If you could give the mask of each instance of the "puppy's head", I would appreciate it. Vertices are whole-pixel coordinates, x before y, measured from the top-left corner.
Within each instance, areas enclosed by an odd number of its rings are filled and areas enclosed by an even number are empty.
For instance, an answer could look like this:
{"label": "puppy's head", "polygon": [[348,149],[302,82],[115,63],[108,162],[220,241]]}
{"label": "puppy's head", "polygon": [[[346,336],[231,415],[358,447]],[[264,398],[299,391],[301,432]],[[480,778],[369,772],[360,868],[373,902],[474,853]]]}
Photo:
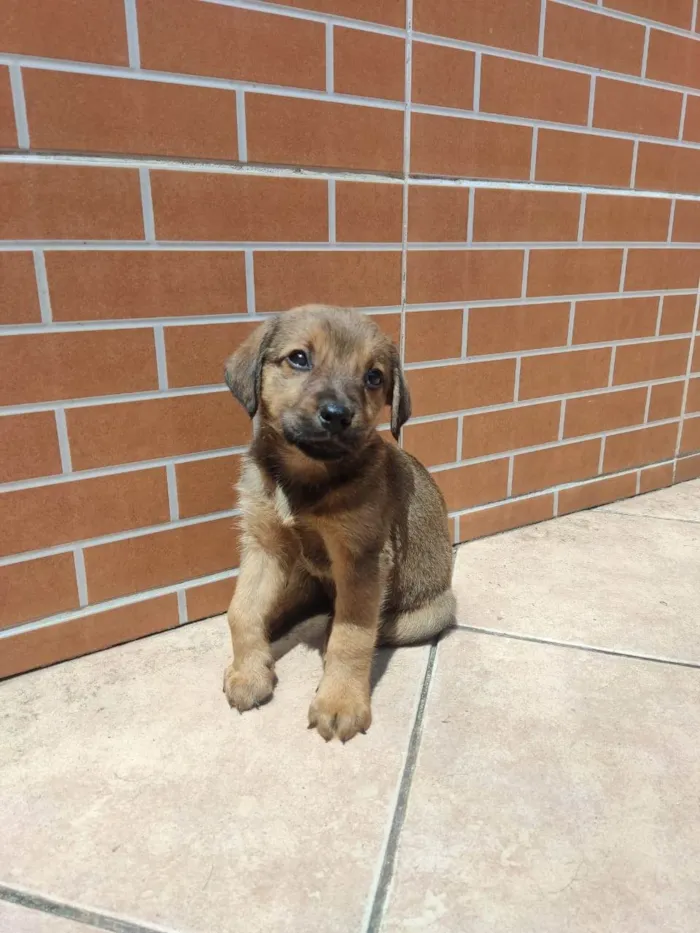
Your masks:
{"label": "puppy's head", "polygon": [[304,306],[274,317],[259,327],[226,362],[226,384],[252,417],[258,412],[262,421],[286,441],[314,460],[337,460],[357,452],[369,440],[386,404],[391,405],[391,428],[395,438],[410,415],[410,397],[401,368],[397,349],[371,319],[355,311],[319,306]]}

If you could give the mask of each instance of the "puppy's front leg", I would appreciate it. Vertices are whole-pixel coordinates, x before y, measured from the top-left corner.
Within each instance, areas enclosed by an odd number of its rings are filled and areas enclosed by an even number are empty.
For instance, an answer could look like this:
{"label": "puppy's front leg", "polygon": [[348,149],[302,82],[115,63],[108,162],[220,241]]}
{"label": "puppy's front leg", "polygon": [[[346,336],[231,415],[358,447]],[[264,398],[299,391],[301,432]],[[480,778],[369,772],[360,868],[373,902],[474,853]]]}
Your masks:
{"label": "puppy's front leg", "polygon": [[370,683],[371,666],[378,634],[380,602],[382,586],[379,557],[374,555],[358,562],[346,554],[333,554],[333,573],[336,586],[335,612],[325,658],[324,673],[315,698],[309,709],[309,726],[315,728],[327,741],[336,736],[344,742],[360,732],[365,732],[371,724]]}
{"label": "puppy's front leg", "polygon": [[244,553],[235,593],[228,611],[228,617],[234,656],[224,675],[224,688],[229,704],[242,712],[258,706],[271,698],[275,684],[274,664],[267,633],[271,616],[280,599],[288,578],[287,568],[279,557],[264,550],[252,542]]}

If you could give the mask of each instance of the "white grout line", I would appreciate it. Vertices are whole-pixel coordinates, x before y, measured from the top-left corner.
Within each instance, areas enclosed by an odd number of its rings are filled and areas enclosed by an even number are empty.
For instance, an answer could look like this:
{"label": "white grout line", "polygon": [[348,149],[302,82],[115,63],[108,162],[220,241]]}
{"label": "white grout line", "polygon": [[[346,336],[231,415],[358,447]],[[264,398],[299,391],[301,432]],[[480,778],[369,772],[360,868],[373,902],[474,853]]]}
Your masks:
{"label": "white grout line", "polygon": [[547,0],[541,0],[538,36],[538,57],[543,58],[544,56],[544,46],[546,22],[546,8]]}
{"label": "white grout line", "polygon": [[468,191],[468,205],[467,224],[466,241],[469,245],[473,243],[473,236],[474,216],[476,192],[474,187],[471,187]]}
{"label": "white grout line", "polygon": [[455,463],[463,459],[463,427],[464,419],[461,415],[457,420],[457,429],[456,452],[456,458]]}
{"label": "white grout line", "polygon": [[159,390],[168,390],[168,383],[166,351],[164,336],[164,330],[162,326],[158,325],[154,327],[154,337],[158,384]]}
{"label": "white grout line", "polygon": [[334,92],[334,44],[333,23],[327,22],[325,28],[325,65],[326,91],[331,94]]}
{"label": "white grout line", "polygon": [[671,202],[669,214],[669,219],[667,237],[667,242],[670,243],[672,242],[672,237],[674,222],[676,202],[677,201],[673,200]]}
{"label": "white grout line", "polygon": [[520,401],[519,395],[520,389],[520,382],[522,358],[521,356],[517,356],[515,364],[514,387],[514,397],[513,399],[514,403]]}
{"label": "white grout line", "polygon": [[572,300],[570,306],[567,335],[567,347],[571,347],[573,344],[573,338],[575,323],[576,302]]}
{"label": "white grout line", "polygon": [[169,516],[171,521],[175,521],[180,518],[179,509],[179,504],[175,465],[171,462],[166,464],[166,474],[168,495],[169,511]]}
{"label": "white grout line", "polygon": [[577,232],[577,242],[581,243],[584,239],[584,234],[585,218],[587,198],[587,193],[583,192],[581,195],[579,216]]}
{"label": "white grout line", "polygon": [[238,569],[232,569],[171,585],[155,588],[126,596],[118,597],[111,600],[68,612],[59,613],[49,617],[18,625],[13,628],[0,630],[0,639],[13,636],[82,618],[88,615],[99,614],[116,609],[135,605],[184,590],[194,589],[198,587],[228,579],[235,579],[238,575]]}
{"label": "white grout line", "polygon": [[603,475],[604,468],[604,464],[606,441],[606,435],[602,435],[601,442],[597,472],[599,476]]}
{"label": "white grout line", "polygon": [[608,380],[607,384],[609,388],[613,386],[613,382],[615,366],[616,358],[616,346],[612,347],[610,362]]}
{"label": "white grout line", "polygon": [[646,26],[645,31],[641,70],[641,77],[646,78],[650,36],[650,27]]}
{"label": "white grout line", "polygon": [[698,0],[693,0],[692,19],[691,24],[691,30],[695,32],[697,25]]}
{"label": "white grout line", "polygon": [[475,59],[474,81],[473,94],[473,112],[478,113],[480,109],[480,94],[481,82],[482,60],[482,52],[475,52]]}
{"label": "white grout line", "polygon": [[[401,366],[405,366],[406,354],[406,319],[408,239],[409,209],[409,191],[411,131],[412,72],[413,36],[413,0],[406,0],[405,15],[406,35],[404,49],[404,119],[402,140],[403,144],[402,157],[402,205],[400,311],[399,355]],[[405,436],[401,429],[398,441],[400,447],[404,448]]]}
{"label": "white grout line", "polygon": [[469,308],[468,306],[463,309],[462,334],[461,347],[461,356],[463,359],[467,357],[468,349],[468,339],[469,317]]}
{"label": "white grout line", "polygon": [[630,177],[630,188],[635,189],[637,164],[638,158],[639,140],[635,138],[633,146],[632,161]]}
{"label": "white grout line", "polygon": [[335,179],[328,179],[328,229],[329,243],[336,243],[336,183]]}
{"label": "white grout line", "polygon": [[25,98],[21,70],[19,64],[13,64],[9,66],[9,73],[15,120],[15,122],[19,149],[29,149],[30,145],[30,140]]}
{"label": "white grout line", "polygon": [[531,249],[527,248],[524,251],[522,272],[521,293],[521,298],[527,297],[528,272],[529,268],[530,250]]}
{"label": "white grout line", "polygon": [[511,498],[512,494],[513,479],[514,465],[515,455],[511,454],[508,458],[508,463],[507,486],[506,494],[507,498]]}
{"label": "white grout line", "polygon": [[649,424],[649,416],[650,408],[652,393],[652,386],[648,385],[645,403],[645,409],[643,419],[643,424]]}
{"label": "white grout line", "polygon": [[254,264],[253,251],[247,248],[244,253],[246,289],[246,296],[247,310],[248,314],[255,314],[255,294],[254,271]]}
{"label": "white grout line", "polygon": [[137,13],[136,6],[136,0],[125,0],[125,13],[128,51],[129,66],[134,69],[140,69],[140,56]]}
{"label": "white grout line", "polygon": [[[65,413],[64,408],[55,408],[55,418],[58,440],[61,463],[61,468],[64,474],[72,474],[72,461],[69,441]],[[25,485],[18,488],[27,488]],[[15,483],[12,488],[17,488]]]}
{"label": "white grout line", "polygon": [[641,476],[643,470],[639,469],[636,476],[635,495],[639,495],[641,486]]}
{"label": "white grout line", "polygon": [[33,256],[35,273],[42,325],[52,323],[52,314],[49,289],[44,255],[42,250],[34,249]]}
{"label": "white grout line", "polygon": [[625,246],[622,252],[622,259],[620,275],[619,290],[621,294],[624,290],[625,278],[629,251],[629,247]]}
{"label": "white grout line", "polygon": [[604,10],[596,10],[585,0],[549,0],[563,6],[574,7],[580,10],[595,12],[595,14],[627,22],[636,23],[642,26],[652,26],[660,31],[672,33],[687,38],[693,38],[692,33],[679,27],[672,26],[661,21],[648,18],[635,14],[619,11],[606,5]]}
{"label": "white grout line", "polygon": [[662,319],[663,315],[664,297],[662,294],[659,298],[655,334],[655,336],[659,337],[661,333]]}
{"label": "white grout line", "polygon": [[247,163],[248,159],[247,146],[246,106],[245,94],[244,90],[240,89],[236,91],[236,126],[237,138],[238,160],[242,163]]}
{"label": "white grout line", "polygon": [[692,365],[696,340],[696,336],[700,319],[700,281],[699,283],[695,306],[692,335],[690,339],[682,398],[681,411],[675,448],[675,455],[673,471],[673,481],[675,481],[677,461],[680,455],[680,451],[684,424],[687,416],[687,399],[692,371]]}
{"label": "white grout line", "polygon": [[89,603],[89,600],[86,573],[83,550],[79,547],[73,548],[74,563],[79,601],[80,608],[86,607]]}
{"label": "white grout line", "polygon": [[[333,13],[325,13],[317,10],[305,9],[300,10],[290,5],[285,5],[274,0],[227,0],[204,0],[204,2],[262,12],[286,18],[309,20],[324,23],[330,22],[360,31],[369,31],[389,35],[403,37],[405,33],[405,28],[387,26],[367,20],[359,20]],[[326,0],[316,6],[327,5]],[[285,29],[284,24],[280,22],[280,28]]]}
{"label": "white grout line", "polygon": [[180,588],[177,592],[178,616],[178,620],[180,625],[187,623],[188,617],[186,591]]}
{"label": "white grout line", "polygon": [[[539,129],[536,125],[533,130],[531,145],[531,156],[529,174],[529,178],[530,182],[534,182],[536,174],[537,148],[538,146],[538,135]],[[527,186],[527,190],[536,190],[531,187],[533,186]]]}
{"label": "white grout line", "polygon": [[559,490],[555,489],[553,492],[553,517],[558,517],[559,511]]}
{"label": "white grout line", "polygon": [[587,118],[587,125],[590,129],[593,125],[594,107],[597,76],[595,74],[591,76],[589,92],[589,98]]}
{"label": "white grout line", "polygon": [[683,92],[682,98],[678,137],[677,137],[679,141],[683,140],[684,128],[687,106],[687,102],[688,94]]}
{"label": "white grout line", "polygon": [[563,441],[564,437],[565,418],[566,408],[566,401],[565,399],[561,401],[560,417],[559,422],[558,433],[557,437],[559,442]]}
{"label": "white grout line", "polygon": [[156,239],[155,228],[154,213],[150,180],[150,173],[148,167],[140,167],[139,172],[140,190],[141,194],[144,235],[145,240],[154,243]]}

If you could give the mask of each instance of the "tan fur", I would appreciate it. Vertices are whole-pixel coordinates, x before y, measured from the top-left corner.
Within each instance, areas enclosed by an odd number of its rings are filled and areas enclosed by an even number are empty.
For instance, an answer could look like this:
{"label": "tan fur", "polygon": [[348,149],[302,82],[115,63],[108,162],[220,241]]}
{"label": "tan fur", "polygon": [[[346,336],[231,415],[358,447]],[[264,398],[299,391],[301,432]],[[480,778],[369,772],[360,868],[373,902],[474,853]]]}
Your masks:
{"label": "tan fur", "polygon": [[[309,712],[309,723],[327,740],[335,736],[345,741],[371,725],[370,672],[376,644],[408,644],[432,638],[453,621],[455,604],[451,588],[451,549],[445,503],[430,475],[415,458],[381,439],[376,430],[387,403],[391,408],[392,430],[396,437],[410,413],[410,400],[396,349],[369,318],[350,310],[307,305],[276,317],[258,328],[229,360],[225,376],[234,395],[256,419],[256,432],[239,481],[243,536],[243,554],[237,588],[228,613],[235,659],[225,672],[224,689],[230,704],[241,712],[270,700],[276,682],[270,641],[290,625],[321,611],[332,618],[325,655],[324,673]],[[341,438],[317,439],[319,401],[330,396],[347,401],[353,420]],[[298,372],[288,360],[294,350],[304,350],[314,363],[307,372]],[[365,375],[370,368],[383,374],[382,388],[367,387]]]}

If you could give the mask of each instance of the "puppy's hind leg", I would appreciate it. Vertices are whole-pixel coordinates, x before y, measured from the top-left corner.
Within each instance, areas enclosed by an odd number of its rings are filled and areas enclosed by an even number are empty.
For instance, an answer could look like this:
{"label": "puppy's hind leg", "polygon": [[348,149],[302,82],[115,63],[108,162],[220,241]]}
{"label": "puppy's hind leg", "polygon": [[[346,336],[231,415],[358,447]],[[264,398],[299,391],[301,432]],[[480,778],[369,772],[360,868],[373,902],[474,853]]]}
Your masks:
{"label": "puppy's hind leg", "polygon": [[456,602],[453,591],[449,588],[417,609],[392,614],[383,620],[379,635],[379,644],[389,646],[409,645],[427,641],[455,623]]}

